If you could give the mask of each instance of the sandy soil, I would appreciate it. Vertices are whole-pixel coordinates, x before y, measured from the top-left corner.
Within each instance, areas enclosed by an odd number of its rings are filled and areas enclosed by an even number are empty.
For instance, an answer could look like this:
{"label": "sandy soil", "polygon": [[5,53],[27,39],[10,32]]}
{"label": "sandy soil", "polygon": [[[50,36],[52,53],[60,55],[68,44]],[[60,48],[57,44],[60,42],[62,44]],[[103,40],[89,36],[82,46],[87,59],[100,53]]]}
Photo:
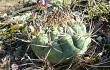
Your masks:
{"label": "sandy soil", "polygon": [[23,0],[0,0],[0,12],[1,14],[4,13],[8,12],[13,11],[16,9],[22,8],[23,6]]}

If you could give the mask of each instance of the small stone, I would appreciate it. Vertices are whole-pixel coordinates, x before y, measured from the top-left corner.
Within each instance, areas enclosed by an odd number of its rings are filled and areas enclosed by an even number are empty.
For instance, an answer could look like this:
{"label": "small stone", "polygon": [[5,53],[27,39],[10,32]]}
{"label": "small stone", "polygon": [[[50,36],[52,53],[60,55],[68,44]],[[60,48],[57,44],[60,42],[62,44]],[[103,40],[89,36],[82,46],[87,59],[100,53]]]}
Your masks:
{"label": "small stone", "polygon": [[14,55],[10,55],[10,61],[15,61],[15,56]]}
{"label": "small stone", "polygon": [[86,62],[90,62],[91,60],[91,58],[89,57],[84,57],[84,59]]}
{"label": "small stone", "polygon": [[23,29],[25,27],[24,24],[19,24],[18,27],[18,29]]}
{"label": "small stone", "polygon": [[110,44],[110,37],[107,37],[107,43]]}
{"label": "small stone", "polygon": [[103,54],[103,52],[98,53],[99,56],[101,57]]}
{"label": "small stone", "polygon": [[11,67],[12,67],[12,70],[18,70],[18,66],[19,67],[17,64],[13,63]]}
{"label": "small stone", "polygon": [[72,13],[76,16],[80,16],[82,14],[80,12],[76,11]]}
{"label": "small stone", "polygon": [[34,27],[30,25],[29,28],[32,34],[33,33],[35,32],[35,28]]}
{"label": "small stone", "polygon": [[100,36],[95,39],[100,42],[101,42],[103,38]]}
{"label": "small stone", "polygon": [[2,17],[6,17],[7,15],[5,12]]}

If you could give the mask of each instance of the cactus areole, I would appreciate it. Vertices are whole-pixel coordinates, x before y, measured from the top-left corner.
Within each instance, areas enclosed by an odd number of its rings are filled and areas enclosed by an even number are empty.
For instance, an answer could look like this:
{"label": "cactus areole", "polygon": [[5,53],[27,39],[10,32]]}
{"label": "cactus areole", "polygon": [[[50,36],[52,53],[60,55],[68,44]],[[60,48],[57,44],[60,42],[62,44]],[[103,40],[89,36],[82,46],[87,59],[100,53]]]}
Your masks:
{"label": "cactus areole", "polygon": [[86,26],[83,24],[74,24],[74,26],[71,26],[71,24],[68,24],[66,28],[66,29],[62,27],[60,27],[56,30],[52,29],[50,29],[50,33],[42,33],[42,34],[37,36],[34,38],[33,39],[31,43],[31,47],[33,51],[36,55],[38,57],[42,59],[46,59],[51,63],[66,63],[68,61],[72,60],[72,58],[76,57],[78,54],[78,56],[83,54],[87,51],[88,45],[91,41],[91,39],[86,30]]}

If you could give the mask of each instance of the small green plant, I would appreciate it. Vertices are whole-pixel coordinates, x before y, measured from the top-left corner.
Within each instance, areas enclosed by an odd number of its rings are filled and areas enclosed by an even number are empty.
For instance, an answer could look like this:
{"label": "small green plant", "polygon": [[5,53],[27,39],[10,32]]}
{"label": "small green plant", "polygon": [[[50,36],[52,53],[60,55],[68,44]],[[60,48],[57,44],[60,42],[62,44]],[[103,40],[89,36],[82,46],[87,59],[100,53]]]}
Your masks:
{"label": "small green plant", "polygon": [[102,4],[95,5],[97,6],[90,7],[88,13],[90,18],[92,18],[93,16],[102,15],[100,14],[105,14],[109,13],[109,9],[110,5],[104,4],[100,3]]}

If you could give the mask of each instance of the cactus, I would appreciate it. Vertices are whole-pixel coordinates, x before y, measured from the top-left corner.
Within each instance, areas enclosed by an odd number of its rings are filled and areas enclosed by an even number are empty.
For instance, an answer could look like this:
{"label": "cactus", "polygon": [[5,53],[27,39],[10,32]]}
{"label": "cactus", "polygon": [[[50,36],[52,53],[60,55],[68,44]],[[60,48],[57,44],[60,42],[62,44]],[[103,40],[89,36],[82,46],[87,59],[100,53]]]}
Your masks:
{"label": "cactus", "polygon": [[[38,36],[32,40],[31,45],[31,47],[34,53],[41,58],[45,58],[47,56],[48,61],[51,63],[57,63],[59,62],[64,63],[70,60],[71,60],[72,57],[76,57],[75,56],[84,54],[87,50],[88,47],[87,47],[90,42],[91,42],[91,38],[88,35],[88,34],[86,30],[86,26],[83,24],[77,24],[77,23],[72,26],[71,25],[70,27],[71,23],[68,23],[66,31],[66,33],[64,33],[64,29],[65,31],[64,27],[61,26],[56,30],[51,29],[50,33],[51,43],[52,44],[49,44],[49,40],[50,40],[47,33],[46,35],[44,34],[43,34],[39,36]],[[43,46],[47,46],[48,47],[43,47]]]}

